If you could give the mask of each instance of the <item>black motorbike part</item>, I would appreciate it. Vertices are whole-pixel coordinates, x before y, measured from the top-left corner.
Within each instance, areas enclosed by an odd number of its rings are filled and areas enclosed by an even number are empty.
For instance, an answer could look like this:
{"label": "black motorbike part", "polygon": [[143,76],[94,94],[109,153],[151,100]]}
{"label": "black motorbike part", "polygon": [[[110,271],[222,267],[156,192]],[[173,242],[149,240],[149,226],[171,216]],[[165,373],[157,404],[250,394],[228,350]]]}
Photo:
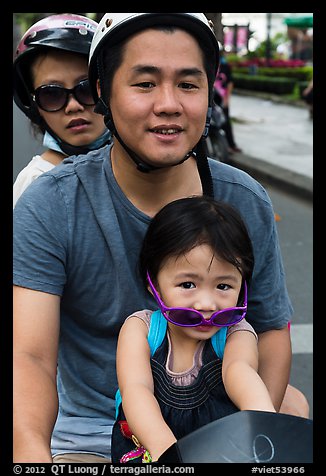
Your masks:
{"label": "black motorbike part", "polygon": [[313,463],[313,421],[309,419],[278,413],[246,410],[238,412],[215,421],[204,426],[179,440],[164,452],[158,460],[159,463],[264,463]]}
{"label": "black motorbike part", "polygon": [[225,122],[225,118],[223,110],[218,104],[214,103],[211,114],[211,120],[208,135],[206,138],[206,152],[208,156],[219,161],[226,163],[231,163],[228,150],[229,146],[223,127]]}
{"label": "black motorbike part", "polygon": [[207,156],[217,160],[224,163],[231,163],[231,162],[228,150],[228,143],[224,131],[220,129],[215,131],[212,130],[206,139],[206,148]]}

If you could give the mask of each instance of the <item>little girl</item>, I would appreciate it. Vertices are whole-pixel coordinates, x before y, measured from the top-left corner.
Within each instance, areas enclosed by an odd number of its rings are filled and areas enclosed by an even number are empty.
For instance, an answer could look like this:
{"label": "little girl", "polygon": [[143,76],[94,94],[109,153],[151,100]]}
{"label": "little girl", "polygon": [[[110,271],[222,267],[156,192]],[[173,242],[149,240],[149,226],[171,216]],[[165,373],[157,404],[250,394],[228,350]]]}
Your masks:
{"label": "little girl", "polygon": [[142,278],[158,305],[159,311],[144,310],[136,312],[127,318],[120,331],[117,352],[117,371],[119,387],[117,394],[117,420],[113,428],[112,445],[112,462],[141,462],[156,461],[163,452],[183,436],[210,422],[240,410],[259,410],[275,412],[269,393],[257,372],[258,365],[257,334],[245,319],[247,308],[247,290],[249,286],[254,264],[252,245],[245,226],[238,212],[225,203],[201,195],[174,201],[166,206],[152,219],[143,243],[140,259],[140,270]]}

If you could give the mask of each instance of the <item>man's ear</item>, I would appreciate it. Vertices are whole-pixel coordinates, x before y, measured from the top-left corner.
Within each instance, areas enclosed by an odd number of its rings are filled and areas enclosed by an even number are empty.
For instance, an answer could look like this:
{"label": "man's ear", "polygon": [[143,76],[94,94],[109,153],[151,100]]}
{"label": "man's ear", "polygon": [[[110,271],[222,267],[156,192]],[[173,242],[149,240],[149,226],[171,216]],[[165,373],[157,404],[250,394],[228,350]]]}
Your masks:
{"label": "man's ear", "polygon": [[96,88],[98,96],[98,99],[95,105],[94,110],[95,113],[105,116],[105,121],[104,121],[107,127],[112,130],[110,126],[111,126],[111,122],[112,122],[108,105],[105,102],[101,96],[101,92],[100,83],[99,79],[97,79],[96,84]]}
{"label": "man's ear", "polygon": [[98,96],[99,97],[101,97],[101,92],[100,83],[99,79],[97,79],[96,84],[96,88]]}

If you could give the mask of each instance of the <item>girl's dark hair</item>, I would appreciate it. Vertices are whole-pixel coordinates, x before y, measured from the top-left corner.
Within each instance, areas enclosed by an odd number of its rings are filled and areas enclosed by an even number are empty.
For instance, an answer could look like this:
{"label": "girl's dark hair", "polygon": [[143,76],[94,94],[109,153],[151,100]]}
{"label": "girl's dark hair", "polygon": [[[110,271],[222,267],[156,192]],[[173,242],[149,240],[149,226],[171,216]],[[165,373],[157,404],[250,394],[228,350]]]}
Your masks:
{"label": "girl's dark hair", "polygon": [[[104,47],[100,53],[98,64],[101,89],[101,95],[107,105],[108,100],[110,97],[113,78],[115,73],[122,63],[124,50],[126,43],[131,39],[128,37],[123,41],[110,47]],[[202,41],[200,37],[196,37],[196,38],[203,53],[204,61],[204,65],[208,80],[209,94],[209,103],[212,98],[213,87],[215,79],[215,65],[216,59],[213,52],[207,47],[206,43]],[[182,29],[181,27],[162,25],[153,25],[151,28],[156,30],[169,32],[173,33],[176,29]]]}
{"label": "girl's dark hair", "polygon": [[197,245],[206,244],[210,246],[216,256],[225,260],[236,267],[247,282],[251,280],[254,264],[254,258],[252,244],[245,224],[237,210],[224,202],[215,200],[206,196],[195,196],[174,201],[162,208],[152,220],[145,236],[140,254],[139,268],[142,280],[147,287],[146,274],[148,270],[151,279],[155,281],[158,274],[166,259],[173,257],[178,257],[188,252]]}

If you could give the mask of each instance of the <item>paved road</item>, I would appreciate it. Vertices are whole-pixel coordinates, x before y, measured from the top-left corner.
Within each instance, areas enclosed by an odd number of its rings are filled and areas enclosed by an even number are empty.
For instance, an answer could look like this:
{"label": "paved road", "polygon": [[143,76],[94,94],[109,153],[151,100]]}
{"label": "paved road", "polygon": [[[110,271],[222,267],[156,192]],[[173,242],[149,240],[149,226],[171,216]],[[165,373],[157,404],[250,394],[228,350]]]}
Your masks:
{"label": "paved road", "polygon": [[13,182],[20,170],[27,165],[27,164],[36,153],[41,153],[45,150],[42,145],[41,140],[38,140],[33,137],[28,119],[17,107],[14,103],[13,106]]}
{"label": "paved road", "polygon": [[235,155],[235,160],[248,169],[252,167],[261,172],[265,175],[306,193],[311,196],[313,191],[313,123],[309,118],[309,114],[306,108],[274,102],[256,97],[234,94],[231,99],[230,114],[232,118],[235,138],[238,145],[244,153]]}

